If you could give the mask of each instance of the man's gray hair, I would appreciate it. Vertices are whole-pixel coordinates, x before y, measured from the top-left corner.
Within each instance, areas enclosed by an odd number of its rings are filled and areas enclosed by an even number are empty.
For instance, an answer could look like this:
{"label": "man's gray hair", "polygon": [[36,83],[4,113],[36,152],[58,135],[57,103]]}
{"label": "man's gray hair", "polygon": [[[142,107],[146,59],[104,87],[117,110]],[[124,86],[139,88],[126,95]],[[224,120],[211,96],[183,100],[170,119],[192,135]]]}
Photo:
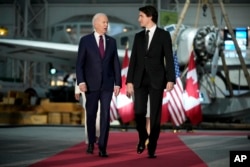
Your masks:
{"label": "man's gray hair", "polygon": [[108,16],[104,13],[97,13],[93,16],[92,21],[92,25],[94,29],[94,23],[99,16],[106,16],[106,17]]}

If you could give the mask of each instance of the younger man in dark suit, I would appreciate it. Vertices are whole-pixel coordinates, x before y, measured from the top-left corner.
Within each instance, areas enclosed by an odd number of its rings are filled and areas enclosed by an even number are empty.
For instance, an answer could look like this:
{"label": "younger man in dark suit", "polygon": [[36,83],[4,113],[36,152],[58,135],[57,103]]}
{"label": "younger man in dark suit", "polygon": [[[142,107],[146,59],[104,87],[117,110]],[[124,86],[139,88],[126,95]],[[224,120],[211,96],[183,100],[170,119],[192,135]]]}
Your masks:
{"label": "younger man in dark suit", "polygon": [[[173,89],[175,82],[175,76],[174,63],[172,49],[172,45],[170,33],[158,27],[157,26],[158,13],[155,7],[151,6],[145,6],[140,8],[139,9],[139,16],[138,20],[143,30],[135,35],[134,40],[127,77],[127,95],[130,96],[134,95],[135,119],[137,129],[139,137],[139,142],[137,146],[137,153],[140,154],[145,150],[145,141],[149,138],[149,142],[147,146],[149,158],[157,158],[155,153],[160,132],[160,126],[163,92],[165,88],[168,92]],[[150,134],[147,133],[146,126],[146,121],[147,105],[148,95],[150,100]]]}

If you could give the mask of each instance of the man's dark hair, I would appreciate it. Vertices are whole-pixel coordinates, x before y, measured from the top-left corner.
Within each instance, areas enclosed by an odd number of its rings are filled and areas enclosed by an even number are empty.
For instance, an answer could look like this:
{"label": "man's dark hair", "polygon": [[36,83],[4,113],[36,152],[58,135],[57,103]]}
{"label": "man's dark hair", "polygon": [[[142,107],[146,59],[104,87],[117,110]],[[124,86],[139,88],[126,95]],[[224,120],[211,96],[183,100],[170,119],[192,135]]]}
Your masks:
{"label": "man's dark hair", "polygon": [[148,17],[152,16],[152,20],[156,25],[157,23],[158,18],[158,14],[157,9],[153,6],[150,5],[146,6],[139,8],[139,12],[140,11],[146,14],[147,18]]}

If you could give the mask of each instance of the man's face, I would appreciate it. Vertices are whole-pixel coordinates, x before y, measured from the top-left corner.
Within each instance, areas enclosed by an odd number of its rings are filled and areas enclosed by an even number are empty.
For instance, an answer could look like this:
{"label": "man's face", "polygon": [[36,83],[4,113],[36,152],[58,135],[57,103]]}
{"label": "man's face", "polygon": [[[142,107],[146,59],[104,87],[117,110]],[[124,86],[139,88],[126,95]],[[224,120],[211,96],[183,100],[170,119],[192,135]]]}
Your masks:
{"label": "man's face", "polygon": [[106,33],[108,29],[108,20],[107,16],[102,15],[100,16],[96,19],[94,23],[94,27],[97,33],[101,34],[102,35]]}
{"label": "man's face", "polygon": [[150,24],[152,17],[151,16],[149,17],[146,16],[146,14],[140,11],[139,14],[138,22],[139,22],[141,27],[146,27]]}

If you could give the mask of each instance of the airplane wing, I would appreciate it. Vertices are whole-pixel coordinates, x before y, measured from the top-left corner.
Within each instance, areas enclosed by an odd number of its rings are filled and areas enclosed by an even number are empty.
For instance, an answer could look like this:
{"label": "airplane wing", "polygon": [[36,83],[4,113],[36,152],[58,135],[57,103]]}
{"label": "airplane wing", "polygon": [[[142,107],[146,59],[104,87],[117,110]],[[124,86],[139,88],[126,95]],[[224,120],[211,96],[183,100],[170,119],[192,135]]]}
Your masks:
{"label": "airplane wing", "polygon": [[[57,43],[41,41],[26,40],[16,39],[1,39],[0,37],[0,60],[2,56],[3,57],[7,57],[20,60],[34,61],[41,62],[46,62],[51,63],[56,67],[60,68],[61,67],[71,67],[68,69],[74,69],[75,67],[77,55],[78,47],[78,45],[61,43]],[[124,57],[125,53],[125,47],[124,50],[118,50],[118,54],[120,58],[120,60]]]}
{"label": "airplane wing", "polygon": [[50,42],[36,41],[27,40],[11,39],[0,39],[0,57],[7,57],[20,60],[34,61],[41,62],[49,62],[56,66],[56,65],[61,66],[67,65],[68,66],[70,65],[74,67],[75,65],[77,54],[77,49],[78,49],[77,45],[65,44],[54,43]]}

